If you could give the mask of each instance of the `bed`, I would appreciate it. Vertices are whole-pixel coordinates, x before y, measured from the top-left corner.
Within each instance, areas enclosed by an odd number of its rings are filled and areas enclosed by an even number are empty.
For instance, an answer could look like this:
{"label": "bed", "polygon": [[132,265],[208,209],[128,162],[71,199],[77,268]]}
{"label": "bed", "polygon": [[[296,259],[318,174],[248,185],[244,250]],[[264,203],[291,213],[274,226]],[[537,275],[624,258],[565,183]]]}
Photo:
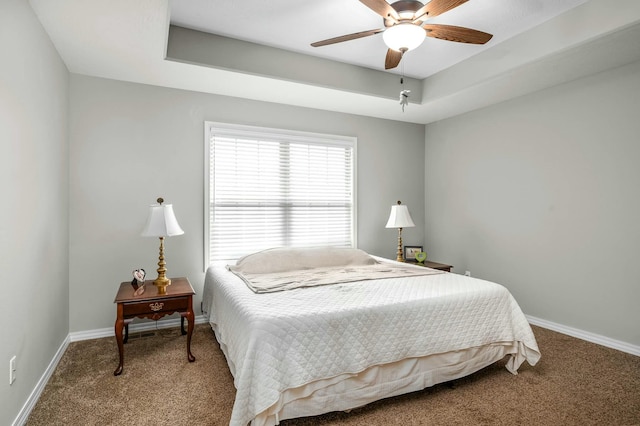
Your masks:
{"label": "bed", "polygon": [[525,360],[533,366],[538,362],[540,353],[533,333],[518,304],[506,288],[496,283],[371,256],[361,250],[336,248],[288,249],[280,248],[252,254],[232,265],[214,264],[207,269],[203,294],[203,310],[226,357],[237,390],[230,425],[274,425],[285,419],[352,409],[380,399],[418,390],[468,375],[508,356],[506,369],[514,374]]}

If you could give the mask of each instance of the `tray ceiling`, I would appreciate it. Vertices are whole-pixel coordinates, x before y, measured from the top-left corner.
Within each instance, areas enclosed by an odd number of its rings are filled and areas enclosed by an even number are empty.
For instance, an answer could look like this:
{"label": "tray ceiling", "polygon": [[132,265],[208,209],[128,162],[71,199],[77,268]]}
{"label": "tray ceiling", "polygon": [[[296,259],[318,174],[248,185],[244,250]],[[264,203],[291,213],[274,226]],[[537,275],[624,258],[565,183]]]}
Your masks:
{"label": "tray ceiling", "polygon": [[135,0],[29,0],[31,5],[70,72],[118,80],[368,116],[424,124],[467,112],[640,59],[640,1],[629,0],[472,0],[435,18],[438,22],[475,28],[495,35],[485,46],[469,45],[427,38],[421,47],[408,53],[402,63],[412,92],[409,105],[403,113],[398,102],[400,66],[391,72],[382,70],[386,49],[380,35],[319,48],[310,47],[311,42],[353,32],[381,27],[382,19],[357,0],[302,1],[298,0]]}

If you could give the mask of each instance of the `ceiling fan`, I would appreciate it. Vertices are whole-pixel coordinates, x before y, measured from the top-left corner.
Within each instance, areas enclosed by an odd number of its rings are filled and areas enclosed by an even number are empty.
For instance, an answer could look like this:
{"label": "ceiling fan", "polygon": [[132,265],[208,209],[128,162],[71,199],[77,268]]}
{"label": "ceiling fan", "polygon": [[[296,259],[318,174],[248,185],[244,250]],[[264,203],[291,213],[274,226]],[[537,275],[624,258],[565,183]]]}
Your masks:
{"label": "ceiling fan", "polygon": [[316,47],[324,46],[383,33],[383,39],[388,48],[385,60],[385,69],[391,69],[398,66],[404,53],[418,47],[427,36],[449,41],[476,44],[484,44],[491,39],[492,35],[481,31],[463,27],[427,23],[428,19],[437,16],[454,8],[469,0],[432,0],[424,4],[420,1],[410,0],[401,0],[390,4],[383,0],[359,0],[364,4],[383,18],[384,28],[374,29],[336,37],[312,43],[311,46]]}

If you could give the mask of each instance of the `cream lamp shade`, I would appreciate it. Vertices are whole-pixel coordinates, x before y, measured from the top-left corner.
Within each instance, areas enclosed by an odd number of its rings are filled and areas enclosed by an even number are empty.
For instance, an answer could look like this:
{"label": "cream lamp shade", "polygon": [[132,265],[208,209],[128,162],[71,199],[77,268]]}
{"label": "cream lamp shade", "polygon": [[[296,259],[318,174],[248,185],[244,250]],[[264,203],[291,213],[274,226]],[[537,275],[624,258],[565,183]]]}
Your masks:
{"label": "cream lamp shade", "polygon": [[158,287],[158,294],[166,294],[166,287],[171,284],[171,280],[166,277],[166,265],[164,255],[164,238],[171,236],[182,235],[184,233],[177,221],[171,204],[163,204],[164,200],[158,197],[157,203],[150,206],[146,224],[141,234],[144,237],[158,237],[160,241],[158,269],[158,277],[153,283]]}
{"label": "cream lamp shade", "polygon": [[392,206],[389,218],[385,228],[399,228],[414,227],[415,225],[411,217],[407,206],[401,204],[398,200],[398,204]]}
{"label": "cream lamp shade", "polygon": [[149,213],[146,224],[141,234],[144,237],[165,237],[185,234],[178,223],[173,210],[172,204],[164,204],[160,203],[152,204],[149,208]]}
{"label": "cream lamp shade", "polygon": [[400,200],[397,204],[392,206],[389,218],[385,228],[398,228],[398,239],[397,256],[396,261],[400,262],[404,262],[402,247],[402,228],[410,227],[414,227],[415,225],[411,217],[406,205],[402,205]]}

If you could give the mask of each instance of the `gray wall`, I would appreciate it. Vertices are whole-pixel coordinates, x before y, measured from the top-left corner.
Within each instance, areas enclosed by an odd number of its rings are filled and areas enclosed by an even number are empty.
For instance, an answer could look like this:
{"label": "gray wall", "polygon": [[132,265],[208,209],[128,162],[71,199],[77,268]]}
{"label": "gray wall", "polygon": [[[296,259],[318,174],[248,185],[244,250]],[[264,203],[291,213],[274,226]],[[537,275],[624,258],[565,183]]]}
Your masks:
{"label": "gray wall", "polygon": [[640,63],[635,63],[474,112],[426,126],[425,242],[430,258],[453,263],[456,272],[472,271],[472,275],[501,283],[511,290],[526,314],[633,344],[640,345],[640,278],[637,267],[640,251]]}
{"label": "gray wall", "polygon": [[120,282],[130,280],[132,269],[142,267],[155,279],[159,240],[140,237],[149,205],[159,196],[171,203],[185,235],[166,239],[165,254],[169,276],[188,276],[198,294],[194,303],[198,312],[203,283],[204,175],[204,120],[354,136],[358,138],[357,155],[358,239],[359,247],[378,255],[394,258],[398,231],[384,228],[391,206],[399,199],[409,207],[417,226],[403,231],[405,244],[421,244],[423,239],[424,171],[424,126],[336,113],[102,79],[71,74],[70,165],[70,331],[79,331],[112,327],[115,316],[114,295]]}
{"label": "gray wall", "polygon": [[[27,2],[22,0],[0,1],[0,50],[2,57],[0,68],[0,185],[1,189],[0,228],[0,269],[2,276],[2,302],[0,336],[0,425],[10,425],[68,334],[69,293],[68,288],[68,72]],[[8,382],[9,358],[17,355],[17,379],[11,387]]]}

